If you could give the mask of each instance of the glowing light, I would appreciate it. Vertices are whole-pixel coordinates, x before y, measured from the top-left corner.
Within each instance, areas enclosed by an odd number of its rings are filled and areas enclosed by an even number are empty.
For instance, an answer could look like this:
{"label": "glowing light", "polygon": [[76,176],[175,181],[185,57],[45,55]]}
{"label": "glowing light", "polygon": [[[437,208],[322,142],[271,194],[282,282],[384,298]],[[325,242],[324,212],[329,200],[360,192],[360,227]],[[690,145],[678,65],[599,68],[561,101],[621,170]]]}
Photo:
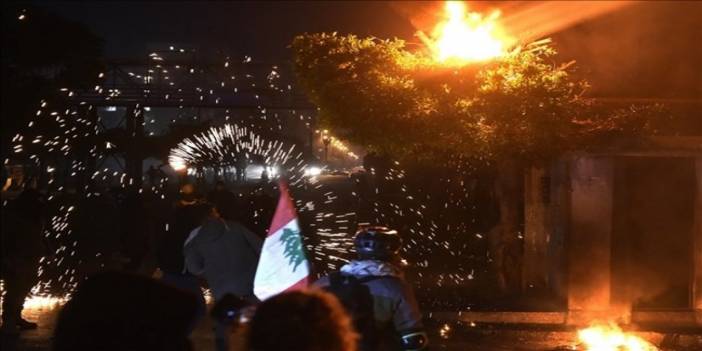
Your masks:
{"label": "glowing light", "polygon": [[[347,155],[349,157],[355,160],[361,159],[358,155],[351,151],[350,152],[350,148],[339,139],[331,135],[328,130],[322,130],[321,136],[322,142],[325,143]],[[320,134],[319,130],[314,131],[318,134]]]}
{"label": "glowing light", "polygon": [[497,22],[501,12],[496,10],[486,17],[478,13],[467,11],[466,5],[459,1],[447,1],[445,7],[445,19],[434,28],[431,39],[421,32],[417,34],[430,48],[436,61],[448,64],[464,64],[469,62],[490,60],[505,55],[511,39],[504,34]]}
{"label": "glowing light", "polygon": [[182,157],[174,155],[170,155],[168,159],[169,164],[172,169],[176,171],[182,171],[186,169],[187,167],[185,160]]}
{"label": "glowing light", "polygon": [[268,176],[273,178],[278,176],[279,172],[279,171],[278,167],[273,166],[269,166],[268,168],[267,166],[267,170],[269,174],[270,175]]}
{"label": "glowing light", "polygon": [[304,174],[309,177],[314,177],[320,175],[322,172],[322,168],[314,166],[311,166],[306,168]]}
{"label": "glowing light", "polygon": [[29,310],[48,309],[52,309],[56,307],[60,306],[66,303],[70,298],[70,296],[60,296],[38,295],[26,297],[23,307]]}
{"label": "glowing light", "polygon": [[444,324],[440,329],[439,332],[440,336],[445,339],[449,338],[451,330],[451,328],[448,324]]}
{"label": "glowing light", "polygon": [[578,331],[578,338],[585,346],[587,351],[656,351],[659,349],[645,340],[634,335],[623,332],[616,324],[608,324],[606,325],[597,325]]}

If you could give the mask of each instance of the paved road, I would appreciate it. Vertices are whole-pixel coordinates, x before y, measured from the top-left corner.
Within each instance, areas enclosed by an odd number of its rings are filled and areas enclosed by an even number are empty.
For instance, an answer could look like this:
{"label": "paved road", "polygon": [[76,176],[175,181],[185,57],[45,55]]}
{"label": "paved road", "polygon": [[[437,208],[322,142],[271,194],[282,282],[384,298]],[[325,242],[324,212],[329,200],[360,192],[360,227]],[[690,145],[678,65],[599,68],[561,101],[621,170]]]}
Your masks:
{"label": "paved road", "polygon": [[[551,351],[573,349],[576,336],[573,331],[534,329],[512,329],[483,326],[472,327],[468,325],[459,326],[452,324],[450,329],[445,329],[443,323],[429,321],[429,329],[431,336],[432,350],[499,351]],[[50,340],[55,319],[58,312],[58,308],[42,310],[35,310],[25,314],[25,318],[39,322],[39,330],[25,332],[15,339],[3,338],[1,351],[23,350],[32,351],[50,351]],[[195,351],[205,351],[214,350],[214,339],[211,331],[212,323],[206,319],[198,328],[191,337]],[[661,350],[665,351],[683,351],[702,350],[702,335],[685,334],[681,335]],[[642,333],[641,335],[658,345],[665,345],[664,337],[671,338],[672,334],[648,333]],[[439,332],[444,328],[444,333]]]}
{"label": "paved road", "polygon": [[[505,350],[529,351],[542,350],[552,350],[556,347],[563,344],[571,335],[562,333],[553,333],[547,336],[533,334],[513,335],[492,331],[481,330],[480,332],[476,331],[458,337],[449,332],[444,339],[437,334],[432,336],[433,350],[455,350],[480,351],[494,350],[498,351]],[[43,310],[35,310],[25,313],[25,318],[39,322],[39,329],[22,333],[18,338],[13,339],[3,338],[2,343],[2,351],[24,350],[31,351],[50,351],[50,343],[54,322],[58,312],[58,308]],[[214,350],[214,339],[211,330],[211,321],[205,320],[198,328],[192,337],[193,343],[196,351],[205,350]]]}

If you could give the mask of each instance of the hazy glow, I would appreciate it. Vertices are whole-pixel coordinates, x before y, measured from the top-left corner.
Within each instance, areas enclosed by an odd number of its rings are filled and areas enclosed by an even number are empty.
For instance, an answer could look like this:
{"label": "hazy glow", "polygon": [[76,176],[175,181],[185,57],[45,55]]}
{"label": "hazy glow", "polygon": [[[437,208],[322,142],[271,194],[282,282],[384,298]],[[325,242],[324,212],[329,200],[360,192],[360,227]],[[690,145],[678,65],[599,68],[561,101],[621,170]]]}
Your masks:
{"label": "hazy glow", "polygon": [[169,164],[173,170],[177,171],[181,171],[186,169],[187,167],[186,162],[180,157],[172,155],[169,155],[169,159],[168,157]]}
{"label": "hazy glow", "polygon": [[314,177],[319,175],[322,173],[322,169],[319,167],[313,166],[311,166],[306,168],[304,173],[306,177],[307,176]]}

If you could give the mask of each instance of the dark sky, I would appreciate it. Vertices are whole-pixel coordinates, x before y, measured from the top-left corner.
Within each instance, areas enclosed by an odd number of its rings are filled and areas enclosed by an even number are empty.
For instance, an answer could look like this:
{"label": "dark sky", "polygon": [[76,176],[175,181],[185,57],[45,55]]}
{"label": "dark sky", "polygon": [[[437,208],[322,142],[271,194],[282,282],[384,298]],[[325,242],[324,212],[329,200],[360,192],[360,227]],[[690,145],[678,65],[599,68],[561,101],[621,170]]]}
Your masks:
{"label": "dark sky", "polygon": [[408,20],[399,15],[388,3],[379,2],[241,2],[105,2],[80,1],[76,2],[34,2],[64,17],[84,23],[106,40],[105,54],[109,57],[139,56],[148,53],[148,47],[173,43],[194,44],[202,50],[213,48],[243,55],[251,55],[261,60],[276,61],[289,57],[286,48],[296,34],[306,32],[336,31],[383,37],[397,37],[411,38],[414,31]]}
{"label": "dark sky", "polygon": [[[171,44],[181,44],[196,48],[199,52],[224,51],[231,55],[251,55],[257,61],[280,62],[289,58],[287,46],[296,34],[307,32],[335,31],[384,38],[396,37],[413,42],[419,42],[413,35],[417,29],[426,29],[435,22],[441,2],[318,1],[248,2],[119,2],[79,1],[75,2],[35,1],[33,3],[67,18],[81,22],[105,39],[105,53],[108,58],[140,58],[155,49],[164,49]],[[702,99],[702,2],[649,2],[642,2],[586,20],[550,34],[564,61],[575,59],[581,72],[592,82],[595,90],[604,95]],[[553,9],[565,4],[553,2],[515,1],[483,2],[469,1],[469,7],[480,12],[495,7],[502,9],[505,18],[522,8],[540,3]],[[537,15],[544,18],[543,23],[560,20],[541,11]],[[604,2],[582,2],[580,6],[597,6]]]}

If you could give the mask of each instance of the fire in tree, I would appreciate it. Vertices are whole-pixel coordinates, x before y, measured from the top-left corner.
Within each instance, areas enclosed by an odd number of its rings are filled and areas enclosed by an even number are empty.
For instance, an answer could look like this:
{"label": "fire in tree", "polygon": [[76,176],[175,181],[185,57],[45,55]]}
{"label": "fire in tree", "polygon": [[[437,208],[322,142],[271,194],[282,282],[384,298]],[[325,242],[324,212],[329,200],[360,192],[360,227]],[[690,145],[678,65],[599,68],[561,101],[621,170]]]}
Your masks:
{"label": "fire in tree", "polygon": [[417,32],[418,37],[429,47],[435,60],[445,64],[454,64],[459,65],[474,61],[482,61],[497,58],[506,54],[508,47],[514,43],[513,39],[506,34],[499,24],[498,20],[500,13],[497,9],[485,18],[481,13],[468,12],[467,7],[464,3],[457,1],[446,1],[445,6],[445,20],[436,25],[430,38],[421,31]]}
{"label": "fire in tree", "polygon": [[474,14],[465,14],[463,6],[452,2],[446,5],[450,16],[438,25],[431,38],[424,36],[427,48],[411,51],[401,39],[384,40],[331,33],[306,34],[296,37],[292,44],[297,75],[312,101],[319,107],[319,121],[343,138],[400,159],[407,163],[436,162],[448,155],[455,155],[482,162],[495,170],[494,193],[499,206],[500,219],[487,236],[500,290],[504,292],[520,290],[521,235],[520,214],[521,187],[524,168],[544,163],[567,151],[601,147],[602,136],[625,135],[636,137],[646,134],[653,109],[635,107],[613,110],[599,106],[585,96],[589,83],[573,77],[574,62],[558,63],[555,49],[547,39],[512,45],[498,25],[496,14],[484,18]]}

